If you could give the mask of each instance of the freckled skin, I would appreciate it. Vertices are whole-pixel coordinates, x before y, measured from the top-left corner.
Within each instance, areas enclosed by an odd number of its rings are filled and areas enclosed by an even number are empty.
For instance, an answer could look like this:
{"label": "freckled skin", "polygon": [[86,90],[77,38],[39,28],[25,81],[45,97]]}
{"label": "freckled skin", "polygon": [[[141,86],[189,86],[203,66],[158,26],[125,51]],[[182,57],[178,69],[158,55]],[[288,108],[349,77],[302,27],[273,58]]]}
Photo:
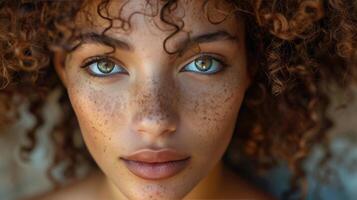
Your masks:
{"label": "freckled skin", "polygon": [[[55,66],[65,84],[73,107],[79,122],[83,137],[91,154],[110,182],[115,185],[116,198],[143,199],[180,199],[187,195],[210,171],[219,162],[231,139],[244,93],[249,83],[247,72],[244,38],[244,25],[238,18],[232,16],[222,23],[217,25],[210,23],[202,12],[197,12],[202,6],[200,1],[188,1],[184,4],[180,4],[177,12],[181,17],[183,8],[185,12],[185,30],[197,34],[215,31],[223,29],[239,38],[239,42],[222,41],[200,44],[201,51],[223,55],[230,65],[218,74],[208,75],[191,72],[178,72],[182,67],[190,61],[194,60],[193,55],[186,55],[173,61],[162,47],[165,38],[172,32],[159,29],[144,16],[138,15],[132,19],[132,28],[129,34],[124,34],[122,30],[113,29],[108,32],[113,36],[124,38],[136,49],[131,52],[118,49],[113,56],[124,64],[130,74],[115,74],[110,77],[100,78],[91,76],[87,71],[79,67],[88,58],[110,51],[108,47],[96,44],[86,44],[81,48],[73,52],[67,57],[65,66]],[[144,180],[132,174],[118,158],[129,154],[135,151],[152,145],[161,148],[170,147],[191,155],[190,165],[178,174],[170,178],[154,181]],[[124,11],[124,15],[140,8],[140,1],[133,1]],[[93,11],[96,27],[103,27],[104,22]],[[110,10],[118,10],[121,1],[115,1],[110,6]],[[163,27],[167,26],[155,17],[156,23]],[[78,20],[79,26],[87,26],[85,22]],[[167,44],[172,47],[174,39]]]}

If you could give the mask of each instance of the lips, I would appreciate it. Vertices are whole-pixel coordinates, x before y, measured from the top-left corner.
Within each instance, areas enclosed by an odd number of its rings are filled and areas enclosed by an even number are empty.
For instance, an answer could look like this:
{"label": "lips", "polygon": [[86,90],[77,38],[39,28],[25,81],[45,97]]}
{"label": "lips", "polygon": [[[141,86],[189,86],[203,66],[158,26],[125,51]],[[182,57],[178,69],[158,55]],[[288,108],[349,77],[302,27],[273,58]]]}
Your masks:
{"label": "lips", "polygon": [[172,149],[150,150],[152,149],[143,149],[133,153],[128,156],[121,157],[121,160],[123,160],[127,168],[135,175],[141,178],[153,180],[168,178],[177,174],[183,170],[188,164],[190,159],[190,156]]}

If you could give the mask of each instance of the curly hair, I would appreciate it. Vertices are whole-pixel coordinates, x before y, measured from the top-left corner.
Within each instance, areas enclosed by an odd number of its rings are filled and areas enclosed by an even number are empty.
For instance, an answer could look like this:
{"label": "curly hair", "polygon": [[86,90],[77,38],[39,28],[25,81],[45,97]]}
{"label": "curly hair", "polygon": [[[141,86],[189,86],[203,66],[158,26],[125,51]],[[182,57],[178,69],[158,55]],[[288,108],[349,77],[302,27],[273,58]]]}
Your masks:
{"label": "curly hair", "polygon": [[[270,167],[279,160],[286,161],[294,175],[292,181],[292,188],[305,185],[302,164],[315,143],[325,143],[328,138],[327,132],[333,125],[326,112],[330,101],[329,86],[333,85],[346,90],[357,78],[357,10],[355,0],[302,0],[294,1],[272,0],[224,0],[234,8],[233,12],[221,11],[227,15],[240,15],[247,25],[246,35],[248,59],[252,67],[248,68],[252,83],[246,93],[239,115],[232,144],[237,149],[242,148],[252,161],[256,162],[263,168]],[[22,149],[26,156],[36,145],[36,131],[44,122],[41,113],[43,99],[54,89],[62,86],[52,66],[53,50],[58,49],[69,51],[74,48],[67,44],[78,35],[78,31],[73,23],[77,13],[83,10],[88,1],[83,0],[66,3],[62,1],[50,1],[6,0],[0,3],[0,43],[1,47],[0,54],[0,111],[7,114],[0,116],[0,126],[17,119],[17,106],[21,100],[30,101],[30,110],[37,119],[36,126],[27,133],[29,144]],[[56,151],[55,157],[49,172],[63,161],[67,162],[65,173],[69,178],[75,174],[76,165],[82,160],[84,148],[76,144],[75,133],[78,126],[67,97],[64,93],[59,103],[64,109],[62,119],[52,132]],[[168,53],[175,54],[166,49],[166,42],[183,28],[184,23],[170,15],[177,6],[177,0],[145,0],[149,6],[156,2],[162,6],[152,14],[144,13],[132,13],[127,20],[119,16],[114,18],[108,14],[109,0],[102,0],[97,7],[97,14],[110,23],[101,34],[113,27],[113,20],[122,21],[120,28],[129,31],[131,17],[136,14],[152,16],[159,15],[161,20],[175,29],[165,40],[163,46]],[[212,0],[205,0],[202,9],[204,11]],[[219,0],[212,3],[219,9]],[[206,12],[211,23],[221,23],[211,19]]]}

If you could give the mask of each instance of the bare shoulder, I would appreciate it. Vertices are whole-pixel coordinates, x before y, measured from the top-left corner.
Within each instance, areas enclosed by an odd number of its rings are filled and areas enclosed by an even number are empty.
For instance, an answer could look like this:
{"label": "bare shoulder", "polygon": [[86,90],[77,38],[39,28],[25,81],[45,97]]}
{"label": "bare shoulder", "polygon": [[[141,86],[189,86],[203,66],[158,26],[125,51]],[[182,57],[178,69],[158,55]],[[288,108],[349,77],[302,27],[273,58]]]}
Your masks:
{"label": "bare shoulder", "polygon": [[227,167],[225,167],[223,172],[225,177],[224,190],[223,189],[224,195],[228,198],[233,198],[239,196],[243,198],[243,199],[258,200],[273,200],[275,199],[272,195],[265,192],[253,185],[246,181],[235,172],[231,169]]}
{"label": "bare shoulder", "polygon": [[76,181],[70,184],[55,190],[48,192],[44,194],[32,197],[25,200],[81,200],[85,199],[88,200],[97,199],[96,196],[98,193],[99,188],[98,185],[101,180],[102,180],[101,176],[102,175],[98,173],[94,173],[81,180],[77,181]]}

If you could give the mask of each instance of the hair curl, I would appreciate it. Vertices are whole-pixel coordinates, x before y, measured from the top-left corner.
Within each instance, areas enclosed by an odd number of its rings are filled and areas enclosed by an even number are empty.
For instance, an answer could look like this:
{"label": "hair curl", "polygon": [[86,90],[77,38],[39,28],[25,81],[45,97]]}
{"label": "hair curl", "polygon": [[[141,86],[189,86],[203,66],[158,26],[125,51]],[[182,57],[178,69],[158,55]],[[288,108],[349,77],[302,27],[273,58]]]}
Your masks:
{"label": "hair curl", "polygon": [[[327,131],[333,124],[326,113],[329,103],[329,85],[337,86],[342,89],[346,89],[356,80],[357,48],[357,10],[353,0],[302,0],[294,1],[272,0],[224,0],[235,8],[233,13],[226,13],[227,17],[232,14],[241,16],[249,26],[246,27],[246,35],[248,59],[252,67],[248,69],[253,82],[248,90],[240,111],[232,144],[244,147],[244,151],[254,161],[258,162],[260,166],[267,167],[282,159],[288,163],[294,175],[292,188],[297,188],[298,184],[302,185],[304,174],[301,164],[307,156],[315,143],[324,143],[327,139]],[[0,3],[0,20],[2,25],[0,29],[0,83],[1,87],[0,100],[0,112],[10,114],[0,115],[0,125],[17,119],[17,111],[18,99],[30,101],[30,110],[37,118],[36,126],[28,132],[29,145],[23,148],[23,152],[28,153],[36,146],[36,131],[44,122],[41,113],[43,99],[55,88],[62,86],[52,66],[53,50],[58,49],[69,51],[68,41],[76,37],[77,31],[73,23],[77,13],[83,9],[88,2],[83,0],[69,3],[62,1],[50,1],[6,0]],[[64,160],[68,163],[65,171],[69,178],[74,175],[76,165],[82,158],[83,148],[75,145],[74,130],[78,129],[74,114],[69,104],[68,98],[65,93],[59,102],[64,109],[62,120],[55,128],[53,138],[56,150],[55,158],[49,172]],[[158,14],[163,22],[173,27],[174,31],[165,41],[163,45],[167,53],[178,53],[168,51],[165,44],[167,40],[181,30],[184,25],[179,19],[174,19],[170,14],[177,6],[177,0],[145,0],[149,6],[154,3],[161,4],[161,9],[152,13],[133,13],[127,20],[120,17],[114,19],[122,22],[119,28],[130,30],[130,18],[135,14],[154,16]],[[113,20],[107,12],[111,0],[102,0],[97,7],[97,14],[109,22],[109,26],[104,30],[103,34],[113,26]],[[203,10],[210,0],[205,0]],[[218,23],[210,19],[212,23]]]}

